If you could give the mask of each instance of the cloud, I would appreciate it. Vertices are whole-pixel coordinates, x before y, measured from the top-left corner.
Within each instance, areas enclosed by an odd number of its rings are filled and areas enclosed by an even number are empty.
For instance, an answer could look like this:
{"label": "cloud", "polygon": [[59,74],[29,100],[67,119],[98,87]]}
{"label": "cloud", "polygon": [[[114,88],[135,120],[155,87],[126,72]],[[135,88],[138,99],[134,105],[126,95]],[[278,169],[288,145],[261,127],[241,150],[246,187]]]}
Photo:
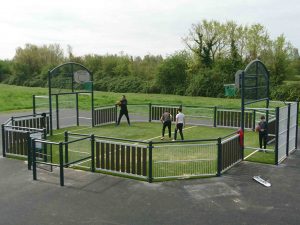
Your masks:
{"label": "cloud", "polygon": [[214,0],[209,1],[197,0],[153,0],[149,1],[137,0],[112,0],[108,1],[100,0],[88,0],[84,1],[72,0],[49,0],[45,1],[35,0],[20,1],[16,0],[2,2],[2,12],[0,16],[0,24],[3,34],[0,40],[1,49],[0,58],[12,58],[17,47],[23,47],[25,43],[40,44],[58,43],[65,47],[71,45],[76,55],[93,54],[118,53],[122,51],[131,55],[160,54],[165,55],[184,48],[181,38],[187,35],[189,29],[193,23],[197,23],[204,19],[212,19],[224,22],[228,20],[233,20],[240,24],[262,23],[267,29],[273,38],[283,33],[296,47],[300,47],[300,42],[297,35],[299,29],[298,16],[300,12],[300,7],[297,1],[293,0],[282,1],[260,0],[226,0],[222,1]]}

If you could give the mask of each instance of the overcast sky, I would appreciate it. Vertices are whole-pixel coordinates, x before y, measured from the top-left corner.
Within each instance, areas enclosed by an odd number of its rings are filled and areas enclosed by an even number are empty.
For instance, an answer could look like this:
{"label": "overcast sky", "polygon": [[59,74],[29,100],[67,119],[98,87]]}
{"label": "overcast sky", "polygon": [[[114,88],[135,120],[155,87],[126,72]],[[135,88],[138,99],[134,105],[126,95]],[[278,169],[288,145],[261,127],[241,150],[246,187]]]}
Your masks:
{"label": "overcast sky", "polygon": [[272,39],[283,33],[286,37],[296,48],[300,48],[300,4],[298,0],[167,0],[50,0],[3,0],[1,4],[0,23],[0,59],[12,59],[17,47],[24,47],[26,43],[40,45],[58,43],[65,49],[70,45],[73,49],[73,53],[77,56],[88,54],[118,54],[122,52],[134,56],[143,56],[147,54],[160,54],[164,56],[185,48],[181,38],[186,36],[192,24],[198,23],[204,19],[224,22],[232,20],[239,24],[248,25],[259,23],[266,27]]}

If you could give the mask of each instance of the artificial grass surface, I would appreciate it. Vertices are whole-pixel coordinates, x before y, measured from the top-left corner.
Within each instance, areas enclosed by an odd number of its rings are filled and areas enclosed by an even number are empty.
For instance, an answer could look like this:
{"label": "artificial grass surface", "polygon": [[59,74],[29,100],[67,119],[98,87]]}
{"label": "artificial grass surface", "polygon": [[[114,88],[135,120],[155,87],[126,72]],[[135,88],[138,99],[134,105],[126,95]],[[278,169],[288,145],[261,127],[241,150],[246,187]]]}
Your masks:
{"label": "artificial grass surface", "polygon": [[[172,126],[172,135],[170,140],[168,136],[168,130],[166,129],[164,140],[160,140],[162,125],[161,123],[153,122],[149,123],[145,122],[135,122],[129,126],[124,122],[117,126],[115,124],[111,124],[92,128],[93,127],[71,127],[58,130],[55,130],[53,136],[49,137],[49,140],[56,142],[64,142],[64,132],[68,131],[72,133],[77,133],[89,135],[94,134],[95,136],[119,138],[133,140],[133,143],[138,145],[147,146],[147,144],[136,143],[139,141],[168,142],[173,139],[173,135],[175,126]],[[200,142],[206,144],[217,143],[216,139],[219,137],[223,137],[236,131],[234,128],[223,128],[217,127],[217,128],[202,126],[191,126],[189,125],[185,127],[183,132],[185,140],[215,139],[215,141],[209,142]],[[273,152],[266,153],[257,151],[253,149],[245,149],[245,157],[251,154],[253,154],[245,160],[273,164],[274,164],[275,157]],[[245,131],[245,147],[258,148],[258,134],[251,131]],[[79,152],[89,152],[89,148],[84,146],[89,146],[89,141],[86,140],[81,143],[72,143],[69,148]],[[174,147],[168,147],[163,154],[166,155],[167,151],[170,156],[174,151]],[[55,162],[58,157],[58,153],[53,152],[54,158],[53,156]],[[68,140],[73,140],[80,137],[74,137],[71,135]],[[180,135],[178,134],[176,139],[180,141]],[[275,149],[273,145],[267,147]],[[125,141],[117,141],[120,142],[129,143]],[[157,159],[159,159],[162,155],[160,154]],[[155,147],[154,149],[154,158],[155,156]],[[189,153],[184,153],[185,155],[193,153]],[[77,157],[83,155],[77,154]]]}

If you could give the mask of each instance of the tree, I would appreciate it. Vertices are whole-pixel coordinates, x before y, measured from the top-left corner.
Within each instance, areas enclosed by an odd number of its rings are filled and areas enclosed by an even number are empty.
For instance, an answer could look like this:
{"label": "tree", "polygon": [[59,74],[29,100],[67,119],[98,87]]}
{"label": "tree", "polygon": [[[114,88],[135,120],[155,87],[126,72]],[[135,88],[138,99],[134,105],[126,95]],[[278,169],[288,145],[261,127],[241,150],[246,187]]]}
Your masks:
{"label": "tree", "polygon": [[47,81],[46,76],[47,78],[47,70],[52,68],[62,63],[64,59],[63,51],[60,46],[56,44],[52,45],[44,45],[40,47],[35,45],[30,44],[26,44],[24,49],[20,47],[16,49],[16,53],[13,59],[13,68],[14,76],[11,81],[11,83],[19,85],[36,86],[43,86]]}
{"label": "tree", "polygon": [[268,32],[266,30],[261,24],[253,24],[253,25],[249,27],[250,28],[245,30],[247,30],[246,37],[246,51],[247,51],[246,55],[246,59],[250,61],[259,58],[262,54],[268,50],[271,43]]}
{"label": "tree", "polygon": [[189,34],[186,38],[183,39],[188,48],[200,59],[200,64],[207,68],[211,68],[214,62],[217,52],[221,53],[220,52],[224,45],[222,37],[224,33],[223,25],[216,21],[210,21],[204,20],[198,24],[193,24]]}
{"label": "tree", "polygon": [[12,65],[12,62],[8,60],[0,60],[0,82],[2,82],[6,80],[11,74],[12,73],[11,69]]}
{"label": "tree", "polygon": [[287,74],[290,72],[289,69],[289,65],[292,59],[294,49],[289,42],[287,42],[283,34],[282,34],[273,41],[271,42],[271,46],[269,50],[266,55],[263,56],[263,60],[265,61],[267,66],[271,72],[270,80],[271,80],[272,85],[278,85],[282,84],[283,80],[287,78]]}
{"label": "tree", "polygon": [[162,93],[175,94],[184,94],[185,90],[187,75],[187,54],[184,52],[180,52],[170,56],[159,66],[156,81],[157,79],[157,84]]}

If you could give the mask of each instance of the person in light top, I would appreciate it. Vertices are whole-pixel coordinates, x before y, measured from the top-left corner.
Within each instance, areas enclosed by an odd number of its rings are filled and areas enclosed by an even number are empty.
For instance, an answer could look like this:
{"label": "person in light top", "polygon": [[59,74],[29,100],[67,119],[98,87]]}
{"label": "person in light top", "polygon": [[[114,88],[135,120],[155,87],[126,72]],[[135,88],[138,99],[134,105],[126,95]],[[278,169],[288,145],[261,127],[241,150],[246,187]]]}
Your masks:
{"label": "person in light top", "polygon": [[185,124],[185,116],[182,112],[182,110],[180,107],[177,111],[176,120],[174,136],[173,142],[174,141],[177,139],[177,133],[179,129],[179,133],[181,137],[181,140],[184,140],[183,132],[183,128]]}

